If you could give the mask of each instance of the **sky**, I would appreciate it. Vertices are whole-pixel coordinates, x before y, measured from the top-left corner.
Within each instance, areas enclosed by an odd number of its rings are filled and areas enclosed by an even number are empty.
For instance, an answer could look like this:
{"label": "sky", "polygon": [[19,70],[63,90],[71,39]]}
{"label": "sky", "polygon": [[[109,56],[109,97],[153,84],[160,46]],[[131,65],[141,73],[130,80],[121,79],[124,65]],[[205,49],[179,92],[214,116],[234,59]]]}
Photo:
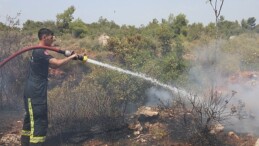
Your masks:
{"label": "sky", "polygon": [[[15,17],[17,13],[21,13],[19,19],[21,24],[28,20],[39,21],[47,21],[49,20],[56,21],[56,15],[62,13],[71,6],[74,6],[76,10],[73,15],[75,19],[79,18],[88,24],[99,21],[100,16],[114,22],[119,25],[133,25],[137,26],[146,25],[154,19],[157,19],[160,23],[162,19],[167,19],[170,14],[176,16],[180,14],[185,14],[190,23],[196,23],[200,22],[206,25],[211,22],[215,22],[215,16],[210,4],[205,2],[208,0],[90,0],[52,0],[0,0],[0,22],[6,23],[6,16]],[[226,20],[232,21],[236,20],[240,22],[243,19],[247,19],[254,16],[259,23],[259,0],[225,0],[224,3],[221,14],[225,17]]]}

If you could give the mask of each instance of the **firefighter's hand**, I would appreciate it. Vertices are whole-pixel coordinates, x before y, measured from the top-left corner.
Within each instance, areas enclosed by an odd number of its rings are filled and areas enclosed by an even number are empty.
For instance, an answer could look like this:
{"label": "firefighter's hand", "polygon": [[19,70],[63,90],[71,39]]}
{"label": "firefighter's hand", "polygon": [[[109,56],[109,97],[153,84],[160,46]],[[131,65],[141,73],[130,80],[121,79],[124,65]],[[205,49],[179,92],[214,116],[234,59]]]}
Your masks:
{"label": "firefighter's hand", "polygon": [[67,57],[71,56],[72,55],[76,53],[73,51],[66,50],[64,55]]}
{"label": "firefighter's hand", "polygon": [[88,59],[87,55],[85,53],[83,54],[78,55],[78,60],[79,60],[85,63]]}
{"label": "firefighter's hand", "polygon": [[78,59],[78,55],[75,53],[74,53],[68,57],[71,59],[76,60]]}

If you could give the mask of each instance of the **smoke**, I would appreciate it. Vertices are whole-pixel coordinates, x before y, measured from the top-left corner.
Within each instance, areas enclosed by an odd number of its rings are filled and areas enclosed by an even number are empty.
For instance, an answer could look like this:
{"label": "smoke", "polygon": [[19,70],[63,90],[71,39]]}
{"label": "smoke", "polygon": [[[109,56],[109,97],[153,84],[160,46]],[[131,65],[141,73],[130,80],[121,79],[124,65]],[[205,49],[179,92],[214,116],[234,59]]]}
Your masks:
{"label": "smoke", "polygon": [[172,92],[171,92],[168,90],[163,89],[159,89],[155,87],[153,87],[151,88],[146,91],[146,96],[147,94],[148,98],[145,104],[147,105],[145,106],[156,106],[160,104],[162,104],[166,106],[167,106],[171,105],[173,97]]}
{"label": "smoke", "polygon": [[238,103],[242,103],[244,107],[243,106],[244,109],[240,114],[239,116],[231,119],[231,125],[229,125],[229,128],[241,133],[253,133],[259,135],[259,124],[258,126],[259,120],[259,104],[258,100],[259,90],[258,91],[259,86],[258,81],[254,79],[251,80],[244,83],[240,83],[232,85],[229,86],[230,89],[237,91],[237,93],[232,102],[233,104],[237,105]]}
{"label": "smoke", "polygon": [[[169,106],[167,107],[171,106],[171,105],[173,98],[173,93],[172,91],[167,89],[168,88],[159,88],[156,86],[157,87],[152,87],[147,90],[146,93],[147,98],[145,102],[145,106],[153,107],[157,107],[158,105]],[[127,107],[126,108],[126,113],[131,114],[136,112],[138,108],[138,106],[136,104],[132,103],[128,103]]]}
{"label": "smoke", "polygon": [[[205,93],[209,90],[213,89],[218,92],[225,96],[230,96],[231,91],[235,91],[237,92],[230,102],[232,106],[244,105],[242,112],[240,110],[239,116],[231,118],[227,123],[225,128],[241,133],[250,133],[259,134],[259,104],[258,100],[259,90],[258,91],[259,84],[256,78],[256,74],[250,71],[247,71],[244,76],[240,70],[241,66],[240,56],[236,54],[228,54],[224,52],[219,49],[215,49],[215,43],[208,46],[195,49],[196,52],[194,52],[196,59],[192,61],[192,67],[189,73],[189,87],[195,92],[200,94]],[[222,48],[225,42],[221,41],[218,45]]]}
{"label": "smoke", "polygon": [[[233,56],[235,55],[225,53],[215,48],[215,44],[211,44],[211,45],[203,47],[197,48],[194,53],[195,58],[196,59],[191,61],[192,63],[189,73],[189,78],[190,88],[197,90],[200,92],[204,91],[204,89],[208,90],[208,88],[219,86],[223,84],[225,85],[225,77],[239,70],[239,56]],[[218,45],[223,45],[224,41],[220,41]]]}
{"label": "smoke", "polygon": [[[251,133],[259,135],[259,104],[258,100],[259,90],[259,81],[257,81],[257,73],[249,71],[244,75],[240,68],[250,68],[241,66],[241,56],[234,54],[229,54],[220,50],[215,48],[216,46],[214,42],[213,44],[195,49],[193,53],[196,59],[189,61],[192,62],[191,67],[189,73],[189,82],[186,88],[191,93],[195,93],[199,96],[205,95],[209,90],[214,89],[217,93],[222,93],[222,97],[231,96],[232,90],[237,92],[234,96],[229,103],[229,109],[234,106],[238,108],[243,108],[239,110],[238,116],[233,117],[224,123],[226,129],[234,131],[238,133]],[[162,103],[165,105],[170,105],[170,103],[173,99],[173,95],[167,90],[153,87],[146,91],[148,98],[146,105],[151,106],[156,106]],[[225,43],[223,40],[217,43],[218,48],[223,48]],[[232,77],[236,78],[234,81]]]}

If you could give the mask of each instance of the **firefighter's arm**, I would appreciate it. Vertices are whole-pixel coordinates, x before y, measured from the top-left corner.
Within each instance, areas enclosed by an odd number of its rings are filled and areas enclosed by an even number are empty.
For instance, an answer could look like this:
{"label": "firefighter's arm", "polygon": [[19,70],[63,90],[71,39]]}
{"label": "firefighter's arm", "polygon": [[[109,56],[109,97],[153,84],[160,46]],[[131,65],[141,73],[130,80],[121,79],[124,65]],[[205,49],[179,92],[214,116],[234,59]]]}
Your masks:
{"label": "firefighter's arm", "polygon": [[76,52],[75,54],[72,54],[72,55],[62,59],[51,58],[49,61],[50,67],[54,69],[58,68],[64,64],[65,64],[74,58],[78,57],[77,56]]}

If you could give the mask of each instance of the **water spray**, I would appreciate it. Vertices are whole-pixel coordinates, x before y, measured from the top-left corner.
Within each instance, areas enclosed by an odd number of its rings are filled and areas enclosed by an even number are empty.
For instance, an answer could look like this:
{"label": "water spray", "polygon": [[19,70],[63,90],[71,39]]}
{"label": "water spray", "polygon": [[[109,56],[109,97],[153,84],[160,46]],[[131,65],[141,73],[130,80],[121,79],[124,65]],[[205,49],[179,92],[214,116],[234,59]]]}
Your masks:
{"label": "water spray", "polygon": [[145,80],[149,81],[154,84],[157,85],[161,86],[162,87],[171,91],[176,94],[180,94],[184,96],[188,95],[187,94],[187,92],[183,90],[181,90],[175,87],[170,86],[166,84],[162,83],[157,80],[146,75],[141,73],[138,73],[127,70],[122,69],[118,67],[117,67],[107,64],[91,59],[87,59],[87,62],[97,65],[108,68],[108,69],[115,70],[119,72],[131,75]]}

